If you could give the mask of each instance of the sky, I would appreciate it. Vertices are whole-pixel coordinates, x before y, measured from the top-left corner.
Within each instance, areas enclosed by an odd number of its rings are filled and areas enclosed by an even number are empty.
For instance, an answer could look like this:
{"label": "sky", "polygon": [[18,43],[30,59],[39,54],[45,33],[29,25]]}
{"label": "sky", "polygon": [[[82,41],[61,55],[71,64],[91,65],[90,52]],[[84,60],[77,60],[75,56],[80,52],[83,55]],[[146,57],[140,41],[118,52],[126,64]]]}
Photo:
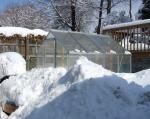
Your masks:
{"label": "sky", "polygon": [[8,6],[14,4],[22,4],[26,2],[27,1],[29,0],[0,0],[0,12],[3,12],[7,7]]}

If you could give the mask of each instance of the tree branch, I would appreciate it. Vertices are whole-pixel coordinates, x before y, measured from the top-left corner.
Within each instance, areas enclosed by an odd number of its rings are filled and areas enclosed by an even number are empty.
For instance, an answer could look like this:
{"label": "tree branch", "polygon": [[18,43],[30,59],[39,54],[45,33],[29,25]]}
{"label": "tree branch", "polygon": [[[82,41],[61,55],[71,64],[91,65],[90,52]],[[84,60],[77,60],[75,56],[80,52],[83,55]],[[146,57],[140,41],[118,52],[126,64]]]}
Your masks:
{"label": "tree branch", "polygon": [[57,15],[60,17],[61,21],[65,24],[70,28],[72,28],[72,27],[61,15],[53,3],[52,0],[50,0],[50,2]]}

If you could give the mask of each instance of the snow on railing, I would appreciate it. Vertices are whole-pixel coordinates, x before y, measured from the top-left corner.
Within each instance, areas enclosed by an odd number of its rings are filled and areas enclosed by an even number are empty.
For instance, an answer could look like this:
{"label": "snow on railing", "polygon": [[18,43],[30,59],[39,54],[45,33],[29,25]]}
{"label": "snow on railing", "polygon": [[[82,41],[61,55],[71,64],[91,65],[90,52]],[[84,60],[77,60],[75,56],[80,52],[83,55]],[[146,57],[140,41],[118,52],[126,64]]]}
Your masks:
{"label": "snow on railing", "polygon": [[145,19],[147,20],[139,20],[131,22],[123,23],[111,25],[106,25],[108,26],[103,27],[103,31],[113,29],[119,29],[123,27],[123,28],[126,27],[132,27],[130,26],[134,27],[133,26],[141,25],[150,24],[150,19]]}

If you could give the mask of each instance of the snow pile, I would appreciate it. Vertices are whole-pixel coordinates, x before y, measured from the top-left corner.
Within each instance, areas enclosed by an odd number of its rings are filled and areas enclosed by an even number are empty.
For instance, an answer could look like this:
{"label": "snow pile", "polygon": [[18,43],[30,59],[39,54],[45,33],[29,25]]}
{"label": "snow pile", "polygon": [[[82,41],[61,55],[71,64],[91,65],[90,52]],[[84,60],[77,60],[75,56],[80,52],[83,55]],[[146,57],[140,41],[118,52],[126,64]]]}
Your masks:
{"label": "snow pile", "polygon": [[[120,76],[124,76],[128,74],[117,74],[108,70],[104,69],[102,66],[95,64],[83,57],[81,57],[77,62],[72,69],[71,69],[66,73],[65,69],[61,68],[57,68],[55,69],[51,68],[43,69],[35,69],[20,76],[13,77],[9,80],[4,81],[0,87],[1,92],[2,90],[3,97],[16,102],[20,107],[13,113],[7,118],[10,119],[65,119],[120,119],[149,119],[150,115],[150,90],[134,83],[129,83]],[[133,74],[139,76],[139,80],[146,80],[144,79],[150,80],[147,74],[150,70],[146,70],[141,73]]]}
{"label": "snow pile", "polygon": [[[69,70],[67,74],[61,79],[58,81],[61,82],[64,84],[71,84],[75,82],[76,83],[80,81],[83,81],[87,79],[93,78],[97,78],[102,77],[106,75],[107,76],[114,74],[114,73],[106,69],[105,69],[100,65],[94,63],[90,61],[86,58],[84,57],[80,57],[76,62],[76,63],[73,68]],[[71,82],[69,83],[66,82]]]}
{"label": "snow pile", "polygon": [[6,52],[4,53],[0,53],[0,78],[2,78],[4,76],[8,75],[12,75],[21,74],[26,72],[26,63],[24,59],[20,54],[13,52]]}
{"label": "snow pile", "polygon": [[150,84],[150,78],[149,73],[150,75],[150,69],[146,69],[148,70],[144,70],[136,73],[129,73],[131,74],[125,73],[119,74],[119,76],[125,79],[130,83],[133,82],[137,84],[143,86],[141,87],[145,87],[150,88],[149,86]]}
{"label": "snow pile", "polygon": [[[62,68],[52,69],[54,68],[47,68],[43,69],[34,69],[31,71],[18,76],[10,77],[9,80],[5,80],[0,86],[0,94],[3,102],[7,100],[10,101],[12,101],[16,103],[16,105],[18,105],[21,107],[13,114],[15,115],[9,118],[17,118],[15,119],[23,118],[24,115],[27,115],[31,111],[39,104],[43,105],[53,97],[51,96],[50,98],[49,94],[50,92],[56,84],[55,84],[61,76],[62,77],[66,72],[66,70]],[[62,89],[63,90],[62,88],[60,91],[60,93]],[[58,89],[57,91],[59,92]],[[20,117],[21,115],[22,117]]]}
{"label": "snow pile", "polygon": [[15,34],[19,34],[24,37],[31,34],[36,35],[34,36],[41,35],[45,35],[45,37],[48,33],[48,32],[38,29],[31,30],[26,28],[18,27],[0,27],[0,33],[1,33],[9,37],[10,36],[14,35]]}
{"label": "snow pile", "polygon": [[4,81],[4,82],[1,86],[1,91],[2,95],[7,97],[9,99],[16,102],[16,104],[21,105],[27,104],[31,102],[33,102],[38,99],[41,94],[43,90],[46,91],[49,89],[47,87],[53,83],[53,82],[58,80],[64,73],[65,75],[66,70],[61,68],[56,69],[50,68],[46,68],[44,69],[33,69],[32,71],[28,72],[25,74],[17,76],[12,77],[8,80]]}
{"label": "snow pile", "polygon": [[7,119],[8,117],[5,113],[4,114],[1,108],[0,111],[0,119]]}

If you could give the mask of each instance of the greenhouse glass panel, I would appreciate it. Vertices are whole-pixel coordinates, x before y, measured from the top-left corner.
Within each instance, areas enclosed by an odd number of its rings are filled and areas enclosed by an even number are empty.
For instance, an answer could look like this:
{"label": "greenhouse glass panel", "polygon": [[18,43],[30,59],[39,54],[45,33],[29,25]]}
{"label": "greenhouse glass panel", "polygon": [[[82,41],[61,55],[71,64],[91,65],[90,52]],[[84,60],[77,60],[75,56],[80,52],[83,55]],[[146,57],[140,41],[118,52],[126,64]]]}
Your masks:
{"label": "greenhouse glass panel", "polygon": [[94,45],[92,41],[91,43],[91,40],[87,37],[86,36],[86,35],[78,33],[74,32],[76,33],[69,33],[72,38],[79,44],[84,48],[84,51],[89,52],[98,51],[99,49],[95,44]]}
{"label": "greenhouse glass panel", "polygon": [[41,56],[44,56],[41,58],[40,56],[39,58],[38,66],[40,66],[46,67],[51,66],[56,67],[61,66],[66,68],[69,69],[75,64],[77,59],[82,56],[86,57],[93,62],[97,63],[110,70],[116,72],[131,72],[131,54],[127,53],[126,55],[126,50],[114,41],[111,37],[103,35],[91,34],[82,33],[67,31],[51,30],[47,37],[47,39],[43,42],[43,46],[41,46],[41,49],[39,48],[42,52]]}
{"label": "greenhouse glass panel", "polygon": [[81,45],[74,40],[69,33],[65,32],[61,32],[55,31],[56,32],[51,31],[51,33],[55,36],[54,40],[55,39],[57,43],[58,40],[58,44],[59,43],[64,47],[65,47],[66,50],[69,51],[76,49],[83,50],[81,51],[85,50],[82,45]]}

